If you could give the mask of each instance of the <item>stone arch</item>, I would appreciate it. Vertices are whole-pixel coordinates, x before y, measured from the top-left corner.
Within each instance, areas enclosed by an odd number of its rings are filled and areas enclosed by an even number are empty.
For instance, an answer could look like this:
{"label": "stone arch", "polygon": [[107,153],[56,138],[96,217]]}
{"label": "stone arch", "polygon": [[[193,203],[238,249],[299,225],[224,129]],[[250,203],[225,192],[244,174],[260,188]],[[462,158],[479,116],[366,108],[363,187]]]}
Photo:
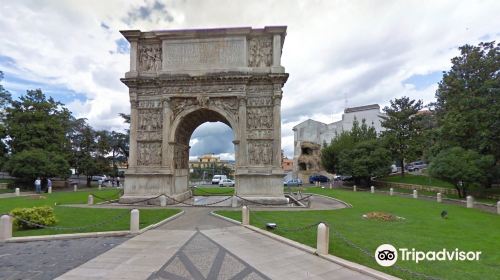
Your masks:
{"label": "stone arch", "polygon": [[[174,133],[170,134],[169,142],[185,142],[186,139],[181,139],[182,135],[182,130],[184,130],[186,134],[188,143],[192,134],[197,127],[206,122],[215,122],[219,121],[229,126],[233,131],[234,140],[239,139],[239,127],[237,121],[237,116],[232,116],[224,110],[214,107],[207,108],[199,106],[182,111],[178,116],[177,115],[172,123],[171,129]],[[187,128],[184,124],[188,124]]]}
{"label": "stone arch", "polygon": [[124,195],[120,198],[121,202],[143,201],[164,194],[179,200],[187,199],[191,194],[188,185],[189,140],[196,127],[207,121],[221,121],[233,129],[236,164],[236,192],[239,196],[260,201],[285,201],[282,182],[284,174],[281,168],[281,108],[282,88],[289,76],[281,65],[281,53],[286,33],[286,26],[274,26],[261,29],[240,28],[190,30],[167,30],[144,32],[134,30],[120,31],[130,43],[130,69],[121,80],[128,86],[131,106],[129,166],[124,184]]}

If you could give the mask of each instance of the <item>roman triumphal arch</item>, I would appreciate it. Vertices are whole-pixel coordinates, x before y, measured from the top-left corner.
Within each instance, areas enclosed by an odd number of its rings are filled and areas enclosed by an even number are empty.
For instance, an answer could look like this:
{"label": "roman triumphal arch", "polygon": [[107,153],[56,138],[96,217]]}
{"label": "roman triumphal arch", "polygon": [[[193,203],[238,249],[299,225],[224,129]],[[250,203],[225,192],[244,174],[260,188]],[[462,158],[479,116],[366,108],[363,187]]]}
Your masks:
{"label": "roman triumphal arch", "polygon": [[130,43],[130,70],[121,81],[129,87],[131,111],[129,167],[126,173],[124,193],[120,201],[125,203],[142,200],[165,194],[180,201],[191,196],[188,186],[189,140],[194,130],[204,122],[220,121],[233,128],[236,164],[236,194],[244,198],[260,201],[283,201],[283,172],[281,168],[281,108],[282,88],[288,76],[281,64],[281,54],[287,27],[277,26],[260,29],[240,28],[186,30],[173,30],[142,32],[138,30],[120,31]]}

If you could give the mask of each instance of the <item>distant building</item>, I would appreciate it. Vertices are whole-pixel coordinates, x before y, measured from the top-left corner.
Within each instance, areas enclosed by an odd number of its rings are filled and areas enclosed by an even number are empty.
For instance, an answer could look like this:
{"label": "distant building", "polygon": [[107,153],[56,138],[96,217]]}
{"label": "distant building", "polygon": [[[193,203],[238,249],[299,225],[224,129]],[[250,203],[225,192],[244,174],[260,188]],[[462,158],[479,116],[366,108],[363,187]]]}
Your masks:
{"label": "distant building", "polygon": [[323,144],[328,143],[343,131],[351,131],[355,119],[361,124],[363,118],[368,126],[373,126],[378,134],[384,130],[381,124],[381,116],[385,114],[380,112],[380,106],[377,104],[348,108],[345,109],[341,120],[328,124],[309,119],[293,127],[294,135],[294,154],[293,163],[295,176],[307,181],[307,177],[315,173],[324,173],[324,169],[320,166],[320,151]]}
{"label": "distant building", "polygon": [[235,162],[230,160],[221,160],[219,156],[215,156],[214,154],[206,154],[201,156],[196,160],[189,160],[189,169],[192,174],[195,170],[202,171],[206,171],[201,174],[207,174],[211,176],[220,173],[223,168],[226,168],[230,170],[230,173],[225,175],[234,175],[235,166]]}

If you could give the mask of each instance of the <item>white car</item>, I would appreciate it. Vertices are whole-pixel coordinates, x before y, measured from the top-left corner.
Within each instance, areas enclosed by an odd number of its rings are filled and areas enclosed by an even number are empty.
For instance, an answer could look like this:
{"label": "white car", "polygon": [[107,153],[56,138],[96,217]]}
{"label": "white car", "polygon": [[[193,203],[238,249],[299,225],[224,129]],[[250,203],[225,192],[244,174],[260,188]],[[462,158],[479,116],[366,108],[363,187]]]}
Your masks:
{"label": "white car", "polygon": [[219,184],[222,180],[227,179],[227,176],[225,175],[214,175],[211,182],[213,184]]}
{"label": "white car", "polygon": [[219,182],[219,186],[222,187],[226,186],[230,187],[234,187],[235,186],[235,182],[233,180],[229,179],[223,179]]}

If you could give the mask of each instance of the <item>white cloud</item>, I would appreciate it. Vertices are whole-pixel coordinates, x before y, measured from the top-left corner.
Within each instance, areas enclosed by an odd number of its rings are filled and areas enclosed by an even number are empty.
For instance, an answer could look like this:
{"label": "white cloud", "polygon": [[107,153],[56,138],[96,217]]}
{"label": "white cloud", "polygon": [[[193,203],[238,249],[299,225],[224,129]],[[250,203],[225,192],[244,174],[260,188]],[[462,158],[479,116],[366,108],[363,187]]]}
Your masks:
{"label": "white cloud", "polygon": [[[37,1],[1,1],[0,10],[5,11],[0,18],[1,56],[11,58],[15,63],[3,63],[0,56],[0,69],[27,80],[50,85],[63,85],[74,92],[83,93],[87,99],[83,101],[76,100],[68,104],[78,117],[87,117],[92,125],[101,128],[120,128],[124,125],[117,113],[129,111],[127,88],[118,81],[129,68],[128,54],[116,53],[116,40],[122,38],[118,31],[122,29],[138,29],[145,30],[237,26],[288,25],[288,32],[283,51],[282,63],[291,76],[284,89],[282,105],[283,126],[283,147],[289,156],[293,150],[293,135],[290,128],[300,121],[311,118],[326,122],[337,121],[346,104],[352,106],[378,103],[383,107],[390,99],[404,95],[429,102],[433,100],[435,85],[418,90],[410,85],[402,85],[403,81],[416,74],[422,75],[449,69],[451,57],[458,54],[457,47],[464,44],[477,44],[485,35],[490,40],[499,40],[500,21],[494,20],[500,12],[500,1],[474,1],[315,1],[295,0],[237,1],[233,0],[173,1],[129,1]],[[101,27],[102,23],[110,28]]]}

